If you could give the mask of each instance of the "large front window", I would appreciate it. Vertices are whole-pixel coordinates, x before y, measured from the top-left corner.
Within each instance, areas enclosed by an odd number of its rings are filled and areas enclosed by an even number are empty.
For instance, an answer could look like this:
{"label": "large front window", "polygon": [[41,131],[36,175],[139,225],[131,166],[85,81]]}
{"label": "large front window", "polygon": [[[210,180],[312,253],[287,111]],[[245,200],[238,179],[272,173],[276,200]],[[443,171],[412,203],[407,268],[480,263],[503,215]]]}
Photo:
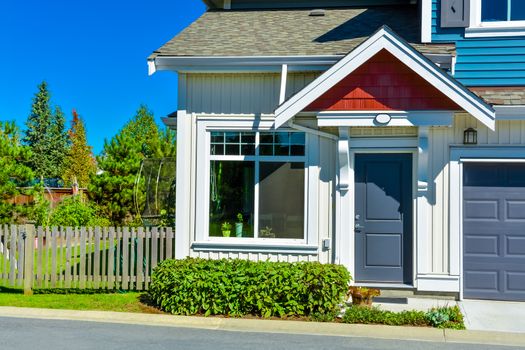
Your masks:
{"label": "large front window", "polygon": [[496,22],[519,21],[525,20],[525,0],[482,0],[481,5],[481,22]]}
{"label": "large front window", "polygon": [[210,137],[209,230],[210,237],[281,239],[304,240],[305,182],[305,134],[297,132],[234,132],[212,131]]}

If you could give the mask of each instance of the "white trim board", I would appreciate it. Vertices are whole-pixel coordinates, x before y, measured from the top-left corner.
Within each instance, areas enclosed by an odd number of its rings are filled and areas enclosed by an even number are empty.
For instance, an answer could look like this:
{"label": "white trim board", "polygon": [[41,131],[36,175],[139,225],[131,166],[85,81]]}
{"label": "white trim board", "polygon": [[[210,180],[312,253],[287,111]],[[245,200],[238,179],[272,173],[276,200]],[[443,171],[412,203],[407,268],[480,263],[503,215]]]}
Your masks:
{"label": "white trim board", "polygon": [[454,79],[440,69],[423,55],[413,48],[403,39],[396,34],[388,26],[384,26],[373,35],[324,73],[276,109],[276,128],[286,123],[319,97],[370,59],[381,50],[386,49],[403,63],[473,116],[492,130],[495,128],[495,112],[493,108]]}
{"label": "white trim board", "polygon": [[[350,127],[379,126],[403,126],[407,127],[414,126],[452,126],[455,111],[336,111],[332,112],[318,112],[318,126],[322,127],[335,126],[339,127],[344,126]],[[381,114],[389,116],[390,120],[384,124],[377,124],[376,117]]]}

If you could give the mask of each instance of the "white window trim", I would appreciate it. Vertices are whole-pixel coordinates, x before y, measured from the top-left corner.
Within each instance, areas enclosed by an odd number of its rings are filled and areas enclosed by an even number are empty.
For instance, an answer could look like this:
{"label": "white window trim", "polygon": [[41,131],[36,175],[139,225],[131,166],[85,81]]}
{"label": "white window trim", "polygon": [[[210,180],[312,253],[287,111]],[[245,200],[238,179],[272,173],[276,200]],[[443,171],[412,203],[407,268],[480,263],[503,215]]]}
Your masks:
{"label": "white window trim", "polygon": [[469,27],[465,29],[465,38],[490,37],[525,36],[525,21],[510,21],[488,22],[481,22],[481,0],[471,0],[470,11],[470,23]]}
{"label": "white window trim", "polygon": [[[237,119],[233,121],[228,117],[211,120],[205,118],[197,121],[197,170],[196,201],[195,205],[196,213],[195,225],[197,230],[191,248],[196,251],[246,251],[255,252],[298,253],[317,254],[319,250],[317,226],[309,219],[317,216],[317,179],[314,178],[315,173],[309,169],[318,163],[318,152],[310,152],[314,147],[315,138],[305,132],[305,156],[298,156],[274,157],[260,156],[261,158],[297,162],[304,162],[305,166],[304,210],[304,239],[240,238],[234,237],[209,237],[209,191],[210,163],[211,159],[234,160],[254,159],[256,156],[211,156],[210,151],[211,136],[209,131],[231,131],[262,132],[271,131],[294,132],[295,130],[282,128],[278,130],[273,129],[273,120],[260,120],[256,121],[252,118]],[[258,198],[255,198],[254,211],[258,211]],[[256,135],[256,143],[258,140],[259,134]]]}
{"label": "white window trim", "polygon": [[507,163],[516,162],[525,163],[524,153],[525,147],[515,146],[494,147],[492,146],[478,147],[452,146],[450,150],[450,163],[449,180],[450,184],[449,201],[449,212],[450,218],[449,222],[450,250],[450,275],[459,277],[459,299],[463,301],[463,285],[464,281],[463,274],[463,172],[463,164],[469,162],[489,162],[493,163],[498,162]]}

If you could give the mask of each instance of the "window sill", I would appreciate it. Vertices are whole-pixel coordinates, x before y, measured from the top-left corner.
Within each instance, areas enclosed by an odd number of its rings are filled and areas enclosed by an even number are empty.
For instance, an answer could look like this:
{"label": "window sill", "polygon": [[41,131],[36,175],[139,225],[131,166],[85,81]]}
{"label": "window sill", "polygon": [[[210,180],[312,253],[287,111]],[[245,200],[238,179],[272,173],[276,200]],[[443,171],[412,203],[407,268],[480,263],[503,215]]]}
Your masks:
{"label": "window sill", "polygon": [[465,38],[502,37],[525,36],[525,26],[503,26],[499,27],[493,26],[488,27],[480,26],[478,27],[469,27],[465,29]]}
{"label": "window sill", "polygon": [[252,240],[248,242],[240,242],[235,240],[231,242],[221,241],[204,241],[194,242],[190,247],[195,251],[229,252],[260,253],[294,254],[313,255],[317,255],[319,251],[319,246],[313,245],[275,242],[271,242],[260,240]]}

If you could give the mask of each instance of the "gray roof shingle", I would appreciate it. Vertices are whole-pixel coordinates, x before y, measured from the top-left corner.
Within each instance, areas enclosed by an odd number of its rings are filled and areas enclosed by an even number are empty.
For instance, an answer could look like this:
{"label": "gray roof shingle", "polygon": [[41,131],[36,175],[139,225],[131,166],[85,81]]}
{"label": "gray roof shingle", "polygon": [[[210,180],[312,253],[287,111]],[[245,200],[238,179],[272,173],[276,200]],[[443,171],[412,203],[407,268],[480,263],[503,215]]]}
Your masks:
{"label": "gray roof shingle", "polygon": [[340,55],[348,53],[372,34],[385,23],[422,53],[453,54],[455,49],[454,44],[420,44],[420,27],[417,6],[375,6],[364,8],[348,8],[326,9],[325,16],[309,16],[310,10],[306,9],[280,10],[211,10],[206,12],[192,24],[151,55],[150,59],[160,56],[281,56],[304,55]]}
{"label": "gray roof shingle", "polygon": [[469,89],[489,103],[496,105],[525,105],[525,88],[521,87],[471,87]]}

